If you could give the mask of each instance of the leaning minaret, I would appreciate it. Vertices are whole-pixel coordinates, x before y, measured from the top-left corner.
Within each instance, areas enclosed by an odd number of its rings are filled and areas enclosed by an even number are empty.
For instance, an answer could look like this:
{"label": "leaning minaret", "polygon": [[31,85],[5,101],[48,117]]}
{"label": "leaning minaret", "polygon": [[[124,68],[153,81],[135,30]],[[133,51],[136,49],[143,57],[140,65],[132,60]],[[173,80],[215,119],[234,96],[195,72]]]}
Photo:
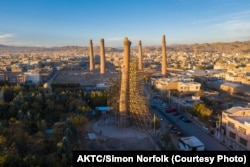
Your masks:
{"label": "leaning minaret", "polygon": [[166,75],[166,44],[165,35],[163,35],[162,40],[162,75]]}
{"label": "leaning minaret", "polygon": [[139,40],[138,47],[138,69],[139,71],[143,70],[143,60],[142,51],[142,47],[141,40]]}
{"label": "leaning minaret", "polygon": [[129,92],[129,70],[130,52],[130,47],[131,43],[126,36],[124,39],[124,49],[123,62],[122,71],[121,88],[120,93],[119,108],[119,112],[120,116],[119,121],[119,127],[126,127],[128,124],[127,120],[128,118],[128,110],[129,106],[128,102]]}
{"label": "leaning minaret", "polygon": [[90,71],[94,70],[94,60],[93,49],[93,45],[92,40],[90,40],[89,45],[89,69]]}
{"label": "leaning minaret", "polygon": [[100,42],[100,73],[103,74],[105,73],[105,50],[104,43],[104,39],[101,39]]}

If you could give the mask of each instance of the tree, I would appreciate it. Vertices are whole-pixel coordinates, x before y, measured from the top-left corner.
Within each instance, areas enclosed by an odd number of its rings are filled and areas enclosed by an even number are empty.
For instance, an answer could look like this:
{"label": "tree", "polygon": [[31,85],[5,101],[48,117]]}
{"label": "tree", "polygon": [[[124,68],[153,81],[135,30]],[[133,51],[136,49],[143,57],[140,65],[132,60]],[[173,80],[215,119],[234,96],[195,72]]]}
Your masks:
{"label": "tree", "polygon": [[4,95],[4,101],[7,102],[12,102],[13,98],[14,100],[15,95],[14,93],[15,93],[13,89],[7,88],[9,89],[5,89],[4,92],[3,97]]}
{"label": "tree", "polygon": [[196,103],[193,108],[194,114],[198,116],[199,118],[204,120],[205,119],[210,117],[212,113],[212,109],[211,111],[208,107],[206,107],[204,103]]}

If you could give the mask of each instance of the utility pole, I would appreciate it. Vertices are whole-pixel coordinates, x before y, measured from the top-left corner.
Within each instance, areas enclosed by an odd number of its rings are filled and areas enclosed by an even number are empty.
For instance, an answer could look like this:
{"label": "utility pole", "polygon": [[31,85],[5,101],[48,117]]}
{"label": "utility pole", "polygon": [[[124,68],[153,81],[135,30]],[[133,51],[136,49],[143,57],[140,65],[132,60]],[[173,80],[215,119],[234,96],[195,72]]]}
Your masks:
{"label": "utility pole", "polygon": [[154,120],[154,134],[156,134],[156,130],[155,123],[155,113],[154,116],[153,120],[154,118],[153,122]]}
{"label": "utility pole", "polygon": [[169,106],[170,104],[170,89],[169,91]]}

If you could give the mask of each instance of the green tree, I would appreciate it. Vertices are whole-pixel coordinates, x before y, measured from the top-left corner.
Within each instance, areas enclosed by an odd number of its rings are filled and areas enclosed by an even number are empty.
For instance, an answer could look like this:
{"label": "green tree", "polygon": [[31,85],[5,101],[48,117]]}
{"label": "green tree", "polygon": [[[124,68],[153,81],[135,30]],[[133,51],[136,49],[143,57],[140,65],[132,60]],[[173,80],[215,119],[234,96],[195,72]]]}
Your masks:
{"label": "green tree", "polygon": [[202,120],[209,118],[211,116],[212,112],[212,110],[211,110],[207,107],[206,106],[204,103],[196,103],[193,108],[193,110],[196,116],[197,115],[200,119],[204,119]]}

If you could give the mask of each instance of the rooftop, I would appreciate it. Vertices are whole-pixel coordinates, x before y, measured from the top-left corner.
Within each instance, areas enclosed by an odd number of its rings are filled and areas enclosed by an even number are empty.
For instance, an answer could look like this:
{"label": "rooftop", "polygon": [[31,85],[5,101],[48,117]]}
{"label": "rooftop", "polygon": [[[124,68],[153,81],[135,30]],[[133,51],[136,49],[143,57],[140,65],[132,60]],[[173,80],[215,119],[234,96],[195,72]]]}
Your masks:
{"label": "rooftop", "polygon": [[180,139],[188,144],[188,145],[192,146],[196,147],[194,146],[199,146],[204,145],[199,139],[194,136],[189,136],[191,137],[184,137],[180,138]]}
{"label": "rooftop", "polygon": [[240,107],[242,106],[235,106],[237,107],[233,107],[229,109],[224,111],[224,112],[228,114],[232,114],[243,110],[248,110],[250,113],[250,108]]}
{"label": "rooftop", "polygon": [[[228,114],[230,114],[229,116],[239,122],[245,125],[250,126],[250,108],[240,107],[242,106],[236,106],[238,107],[233,107],[225,111],[224,112]],[[241,114],[238,115],[238,114],[236,116],[236,113],[239,113]],[[232,113],[234,115],[231,115]],[[243,113],[242,111],[244,111]],[[240,112],[242,112],[242,113],[240,113]],[[244,113],[244,115],[242,114]]]}
{"label": "rooftop", "polygon": [[236,120],[245,125],[250,127],[250,116],[245,116],[247,117],[241,116],[233,116],[232,118]]}

